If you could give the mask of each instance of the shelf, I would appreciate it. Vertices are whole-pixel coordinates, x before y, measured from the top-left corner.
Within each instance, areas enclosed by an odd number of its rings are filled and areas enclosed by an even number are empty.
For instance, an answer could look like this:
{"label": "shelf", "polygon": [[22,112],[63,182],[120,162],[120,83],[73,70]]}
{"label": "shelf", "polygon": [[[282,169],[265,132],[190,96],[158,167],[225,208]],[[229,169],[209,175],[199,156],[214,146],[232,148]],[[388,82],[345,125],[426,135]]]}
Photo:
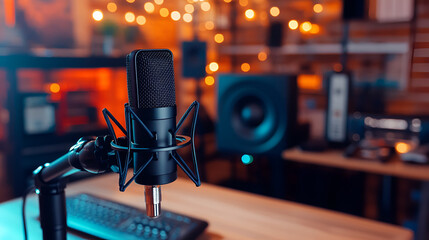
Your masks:
{"label": "shelf", "polygon": [[[365,43],[349,43],[347,47],[349,54],[403,54],[409,52],[410,47],[408,42],[392,42],[378,43],[369,42]],[[278,51],[283,55],[318,55],[341,54],[341,44],[328,44],[318,43],[316,44],[291,44],[282,46]],[[261,45],[241,45],[239,46],[224,46],[219,48],[219,52],[222,54],[237,55],[255,55],[268,47]]]}
{"label": "shelf", "polygon": [[12,55],[10,56],[0,56],[0,68],[36,68],[47,69],[70,68],[90,68],[125,67],[126,64],[125,57],[61,57],[41,57],[29,55]]}

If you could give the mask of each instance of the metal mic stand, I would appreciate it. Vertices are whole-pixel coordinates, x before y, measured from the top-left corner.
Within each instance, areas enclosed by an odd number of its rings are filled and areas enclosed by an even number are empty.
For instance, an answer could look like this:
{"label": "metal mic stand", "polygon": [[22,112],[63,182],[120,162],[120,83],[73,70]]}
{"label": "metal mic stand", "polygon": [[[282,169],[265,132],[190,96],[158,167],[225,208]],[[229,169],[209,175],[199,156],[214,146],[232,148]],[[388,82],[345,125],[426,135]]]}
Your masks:
{"label": "metal mic stand", "polygon": [[44,183],[37,177],[35,177],[35,185],[37,189],[36,192],[38,193],[39,199],[40,221],[43,234],[43,239],[62,240],[66,239],[66,229],[67,225],[66,220],[66,212],[65,195],[66,179],[62,178],[56,179],[48,183]]}
{"label": "metal mic stand", "polygon": [[98,137],[94,142],[94,138],[81,138],[74,146],[70,148],[69,152],[51,163],[47,163],[37,168],[33,173],[33,177],[36,189],[39,199],[40,221],[43,234],[43,239],[48,240],[64,240],[67,238],[66,234],[67,224],[66,211],[65,190],[68,176],[80,170],[97,174],[107,171],[110,165],[109,155],[110,147],[110,138],[106,137],[102,138]]}

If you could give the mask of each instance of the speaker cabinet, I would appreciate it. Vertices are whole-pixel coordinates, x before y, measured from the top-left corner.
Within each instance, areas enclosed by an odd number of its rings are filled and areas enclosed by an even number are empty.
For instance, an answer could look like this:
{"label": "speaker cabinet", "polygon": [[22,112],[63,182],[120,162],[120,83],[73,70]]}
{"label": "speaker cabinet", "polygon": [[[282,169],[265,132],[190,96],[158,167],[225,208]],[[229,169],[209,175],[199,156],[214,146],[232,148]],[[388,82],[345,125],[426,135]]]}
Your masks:
{"label": "speaker cabinet", "polygon": [[205,71],[206,63],[206,48],[207,50],[206,42],[194,41],[187,42],[182,42],[182,76],[186,78],[202,78],[206,76],[206,69]]}
{"label": "speaker cabinet", "polygon": [[269,25],[267,41],[267,46],[272,47],[281,47],[283,44],[283,29],[284,27],[282,22],[273,22]]}
{"label": "speaker cabinet", "polygon": [[358,19],[362,20],[366,18],[367,18],[368,13],[367,4],[366,5],[367,0],[343,0],[343,12],[342,16],[344,20],[358,20]]}
{"label": "speaker cabinet", "polygon": [[296,76],[284,75],[248,75],[227,74],[218,76],[218,121],[216,131],[217,146],[219,151],[227,152],[272,155],[279,155],[286,148],[294,145],[294,133],[297,123],[297,85]]}

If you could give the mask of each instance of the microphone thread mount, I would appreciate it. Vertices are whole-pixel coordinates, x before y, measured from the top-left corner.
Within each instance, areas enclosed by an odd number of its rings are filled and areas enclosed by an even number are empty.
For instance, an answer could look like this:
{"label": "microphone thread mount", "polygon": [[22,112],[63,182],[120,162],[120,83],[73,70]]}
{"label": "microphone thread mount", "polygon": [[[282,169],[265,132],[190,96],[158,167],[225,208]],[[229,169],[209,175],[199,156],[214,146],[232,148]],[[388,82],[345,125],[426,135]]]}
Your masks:
{"label": "microphone thread mount", "polygon": [[147,215],[152,218],[155,218],[159,216],[161,212],[161,187],[158,185],[153,185],[149,186],[145,186],[145,198]]}

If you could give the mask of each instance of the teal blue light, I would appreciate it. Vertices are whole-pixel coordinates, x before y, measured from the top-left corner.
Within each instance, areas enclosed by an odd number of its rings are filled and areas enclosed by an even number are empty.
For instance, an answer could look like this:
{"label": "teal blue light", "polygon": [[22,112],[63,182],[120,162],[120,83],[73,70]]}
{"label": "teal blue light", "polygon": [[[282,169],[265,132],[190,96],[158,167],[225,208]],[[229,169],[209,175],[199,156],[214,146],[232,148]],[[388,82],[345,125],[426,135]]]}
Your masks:
{"label": "teal blue light", "polygon": [[253,157],[252,155],[244,154],[243,156],[242,154],[241,160],[243,164],[248,165],[252,163],[253,161]]}
{"label": "teal blue light", "polygon": [[40,194],[40,190],[39,189],[35,189],[35,193],[38,194]]}
{"label": "teal blue light", "polygon": [[252,110],[248,107],[244,108],[242,111],[242,115],[243,119],[246,119],[247,120],[251,118],[252,114]]}

